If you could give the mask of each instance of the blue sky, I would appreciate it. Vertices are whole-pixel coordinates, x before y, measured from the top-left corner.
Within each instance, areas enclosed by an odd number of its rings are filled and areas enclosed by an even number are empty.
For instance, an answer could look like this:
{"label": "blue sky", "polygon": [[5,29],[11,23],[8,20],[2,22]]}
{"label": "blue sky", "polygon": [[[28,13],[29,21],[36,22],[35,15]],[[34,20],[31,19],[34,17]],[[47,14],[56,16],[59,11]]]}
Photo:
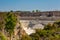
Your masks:
{"label": "blue sky", "polygon": [[0,11],[8,11],[12,10],[16,11],[16,10],[29,11],[36,10],[37,9],[42,11],[53,10],[60,10],[60,0],[0,0]]}

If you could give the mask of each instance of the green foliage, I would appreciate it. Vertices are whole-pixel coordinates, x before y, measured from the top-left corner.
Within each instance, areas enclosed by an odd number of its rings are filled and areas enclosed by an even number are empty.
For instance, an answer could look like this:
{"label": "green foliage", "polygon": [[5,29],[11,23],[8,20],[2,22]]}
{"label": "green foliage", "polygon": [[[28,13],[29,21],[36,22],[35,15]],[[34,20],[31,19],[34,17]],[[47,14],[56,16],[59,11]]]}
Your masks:
{"label": "green foliage", "polygon": [[8,13],[6,16],[5,22],[6,20],[5,28],[7,32],[12,33],[14,30],[16,23],[17,20],[16,19],[15,15],[12,13]]}
{"label": "green foliage", "polygon": [[46,36],[46,32],[48,31],[44,30],[41,30],[37,29],[36,33],[41,37]]}
{"label": "green foliage", "polygon": [[[44,29],[43,30],[41,29],[36,29],[36,33],[34,33],[30,35],[23,35],[21,39],[22,40],[60,40],[60,21],[57,21],[52,24],[48,23],[50,24],[45,25]],[[9,32],[10,37],[11,37],[14,31],[17,20],[16,16],[14,15],[16,14],[11,13],[14,11],[10,11],[12,12],[7,13],[5,17],[5,25],[5,29],[7,32],[8,34]],[[7,40],[6,36],[2,33],[0,31],[0,39],[3,40]],[[4,24],[3,26],[4,21],[3,23],[3,21],[0,21],[0,30],[3,29]],[[37,12],[39,11],[37,10],[36,10]],[[34,12],[34,11],[33,10],[33,12]]]}
{"label": "green foliage", "polygon": [[7,40],[6,36],[2,33],[0,31],[0,40]]}
{"label": "green foliage", "polygon": [[36,12],[34,10],[31,12]]}
{"label": "green foliage", "polygon": [[51,30],[53,28],[51,24],[50,23],[48,24],[43,28],[46,30]]}
{"label": "green foliage", "polygon": [[58,28],[59,26],[60,28],[60,20],[53,23],[56,24]]}
{"label": "green foliage", "polygon": [[39,10],[36,10],[36,12],[39,12]]}
{"label": "green foliage", "polygon": [[[30,35],[32,39],[33,37],[33,40],[41,40],[41,39],[43,40],[60,40],[60,21],[56,22],[52,23],[54,24],[49,24],[45,25],[44,29],[43,30],[41,29],[36,29],[36,33]],[[36,39],[36,38],[37,38],[38,39]],[[40,38],[40,39],[39,39],[39,38]]]}
{"label": "green foliage", "polygon": [[41,39],[40,40],[42,39],[43,40],[49,40],[60,39],[60,34],[56,34],[55,31],[51,30],[37,30],[37,32],[33,34],[30,35],[32,39],[33,38],[35,40]]}
{"label": "green foliage", "polygon": [[34,33],[30,35],[32,39],[33,40],[39,40],[40,38],[40,36],[36,33]]}
{"label": "green foliage", "polygon": [[9,35],[10,36],[10,40],[11,40],[11,37],[14,32],[15,27],[17,20],[16,16],[14,16],[16,15],[11,12],[10,12],[6,14],[5,25],[5,29]]}
{"label": "green foliage", "polygon": [[23,35],[25,36],[22,36],[21,40],[32,40],[30,36],[27,35]]}

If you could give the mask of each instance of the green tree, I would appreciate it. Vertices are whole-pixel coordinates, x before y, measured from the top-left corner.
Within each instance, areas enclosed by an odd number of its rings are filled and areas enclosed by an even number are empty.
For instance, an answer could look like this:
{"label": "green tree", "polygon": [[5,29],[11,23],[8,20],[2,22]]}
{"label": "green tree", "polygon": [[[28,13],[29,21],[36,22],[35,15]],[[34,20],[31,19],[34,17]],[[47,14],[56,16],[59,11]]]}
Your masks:
{"label": "green tree", "polygon": [[6,14],[5,25],[5,29],[10,36],[10,40],[12,40],[12,35],[14,31],[15,26],[17,21],[17,19],[15,15],[16,14],[11,13],[13,12],[9,12]]}
{"label": "green tree", "polygon": [[36,12],[34,10],[31,12]]}
{"label": "green tree", "polygon": [[39,10],[36,10],[36,12],[39,12]]}

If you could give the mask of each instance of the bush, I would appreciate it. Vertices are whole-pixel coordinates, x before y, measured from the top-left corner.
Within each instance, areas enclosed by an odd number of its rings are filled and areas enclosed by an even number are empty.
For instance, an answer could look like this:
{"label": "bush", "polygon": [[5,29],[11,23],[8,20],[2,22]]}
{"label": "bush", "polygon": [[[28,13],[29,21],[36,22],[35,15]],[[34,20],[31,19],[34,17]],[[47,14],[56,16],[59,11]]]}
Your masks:
{"label": "bush", "polygon": [[7,40],[6,36],[2,33],[0,31],[0,40]]}
{"label": "bush", "polygon": [[23,35],[21,39],[22,40],[32,40],[30,36],[28,35]]}

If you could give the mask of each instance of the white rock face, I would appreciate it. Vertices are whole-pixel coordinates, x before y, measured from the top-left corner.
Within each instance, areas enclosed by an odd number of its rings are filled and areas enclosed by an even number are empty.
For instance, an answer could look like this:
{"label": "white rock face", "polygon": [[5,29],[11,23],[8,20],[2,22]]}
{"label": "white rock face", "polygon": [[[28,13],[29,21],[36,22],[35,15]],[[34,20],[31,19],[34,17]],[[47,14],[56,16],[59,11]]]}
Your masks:
{"label": "white rock face", "polygon": [[31,33],[35,33],[35,30],[33,29],[44,29],[44,24],[53,23],[55,21],[46,21],[40,20],[42,21],[38,20],[20,20],[21,26],[26,32],[29,36]]}
{"label": "white rock face", "polygon": [[44,26],[41,24],[37,24],[33,26],[33,29],[44,29]]}
{"label": "white rock face", "polygon": [[27,20],[20,20],[21,26],[22,27],[28,27],[29,23],[29,21]]}
{"label": "white rock face", "polygon": [[35,33],[35,30],[30,28],[24,27],[23,28],[28,35],[33,34],[31,33]]}

